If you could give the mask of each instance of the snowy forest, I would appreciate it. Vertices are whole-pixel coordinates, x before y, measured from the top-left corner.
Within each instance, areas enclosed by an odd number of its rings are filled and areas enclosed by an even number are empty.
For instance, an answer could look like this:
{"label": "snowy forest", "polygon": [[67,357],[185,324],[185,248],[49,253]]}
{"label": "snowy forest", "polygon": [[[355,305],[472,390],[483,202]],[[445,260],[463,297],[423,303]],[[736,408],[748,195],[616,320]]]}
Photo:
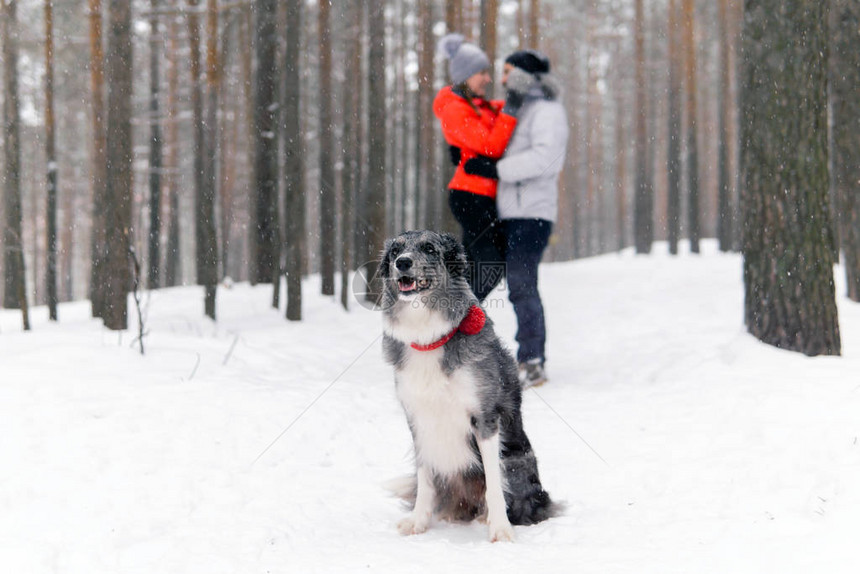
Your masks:
{"label": "snowy forest", "polygon": [[[430,101],[448,78],[435,44],[446,32],[460,32],[492,56],[495,97],[502,97],[500,64],[511,51],[530,46],[546,53],[563,85],[571,136],[559,191],[560,216],[545,261],[567,261],[632,247],[646,255],[655,241],[667,241],[672,254],[683,241],[697,254],[701,238],[717,238],[721,250],[744,253],[745,321],[749,330],[766,342],[812,354],[840,354],[832,268],[842,257],[849,299],[860,301],[860,33],[860,9],[856,1],[626,0],[286,0],[2,0],[3,117],[2,289],[3,307],[21,309],[26,330],[28,306],[48,305],[55,320],[57,302],[89,299],[109,330],[128,328],[128,293],[192,283],[205,287],[200,311],[214,318],[217,287],[225,282],[274,283],[273,302],[292,320],[302,319],[302,276],[320,274],[320,291],[350,306],[349,273],[374,260],[385,238],[405,229],[429,228],[458,231],[445,202],[445,188],[452,169]],[[286,281],[286,301],[279,301],[280,281]]]}
{"label": "snowy forest", "polygon": [[[527,572],[594,574],[856,574],[860,509],[860,1],[848,0],[0,0],[0,149],[0,563],[7,572],[38,574],[426,573]],[[491,543],[486,523],[432,519],[428,531],[404,537],[398,527],[411,509],[390,488],[417,471],[412,424],[383,346],[384,322],[372,286],[384,241],[404,230],[428,228],[460,234],[446,192],[455,168],[431,103],[452,81],[438,44],[453,31],[490,54],[493,98],[505,99],[505,60],[514,51],[532,47],[547,55],[560,84],[569,137],[558,185],[558,218],[538,269],[546,335],[544,384],[513,394],[542,484],[563,511],[537,524],[512,526],[516,542]],[[516,349],[521,324],[507,277],[486,298],[484,317],[498,346]],[[419,376],[455,396],[469,376],[434,377]],[[442,414],[449,406],[438,400],[426,410]]]}

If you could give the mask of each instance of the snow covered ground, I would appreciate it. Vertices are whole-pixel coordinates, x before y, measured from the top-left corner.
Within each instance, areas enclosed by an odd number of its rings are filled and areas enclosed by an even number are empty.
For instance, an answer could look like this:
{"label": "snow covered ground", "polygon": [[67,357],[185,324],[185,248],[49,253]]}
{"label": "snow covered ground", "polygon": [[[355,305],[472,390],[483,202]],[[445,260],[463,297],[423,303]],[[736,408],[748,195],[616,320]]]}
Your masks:
{"label": "snow covered ground", "polygon": [[[541,267],[541,281],[548,315],[550,384],[524,395],[525,425],[537,454],[545,488],[568,505],[565,515],[536,526],[516,528],[515,544],[489,544],[484,525],[437,524],[425,535],[401,538],[394,527],[405,511],[381,484],[410,471],[410,437],[394,393],[391,372],[381,359],[379,315],[356,304],[347,313],[332,299],[319,296],[317,279],[306,283],[305,321],[295,325],[269,306],[269,287],[218,289],[218,323],[202,318],[202,291],[194,287],[156,291],[146,296],[147,355],[142,358],[132,344],[133,332],[112,333],[90,318],[87,302],[62,305],[59,324],[49,324],[45,308],[34,309],[34,331],[21,334],[19,313],[0,310],[0,563],[3,571],[19,573],[195,573],[398,572],[757,573],[857,572],[855,541],[860,522],[860,306],[846,301],[837,271],[843,358],[813,358],[769,348],[746,334],[742,324],[741,259],[706,246],[704,256],[635,256],[629,253]],[[503,292],[496,292],[489,313],[512,348],[515,320]]]}

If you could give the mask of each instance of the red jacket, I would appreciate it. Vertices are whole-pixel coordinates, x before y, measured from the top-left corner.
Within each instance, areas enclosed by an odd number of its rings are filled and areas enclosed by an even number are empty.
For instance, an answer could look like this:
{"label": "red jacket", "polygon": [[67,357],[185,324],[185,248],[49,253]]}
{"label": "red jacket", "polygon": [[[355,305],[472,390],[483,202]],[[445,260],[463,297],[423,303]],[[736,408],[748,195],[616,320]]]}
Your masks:
{"label": "red jacket", "polygon": [[499,112],[505,102],[501,100],[489,101],[477,97],[472,101],[478,109],[479,114],[471,107],[465,98],[453,92],[451,86],[446,86],[438,92],[433,103],[433,111],[441,123],[442,132],[448,144],[458,147],[461,151],[461,160],[447,188],[470,192],[495,198],[498,181],[464,173],[463,166],[466,161],[478,155],[482,155],[495,159],[501,158],[517,122],[516,118]]}

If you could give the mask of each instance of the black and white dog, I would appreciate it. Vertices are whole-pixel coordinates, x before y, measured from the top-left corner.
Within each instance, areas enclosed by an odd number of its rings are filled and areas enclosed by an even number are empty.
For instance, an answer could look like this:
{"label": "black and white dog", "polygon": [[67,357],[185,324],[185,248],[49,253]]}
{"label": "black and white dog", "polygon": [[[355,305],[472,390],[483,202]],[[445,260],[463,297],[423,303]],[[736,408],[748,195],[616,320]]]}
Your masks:
{"label": "black and white dog", "polygon": [[405,496],[415,502],[411,514],[397,525],[401,535],[424,533],[433,517],[462,521],[486,518],[491,541],[513,541],[513,525],[536,524],[556,514],[560,509],[543,489],[538,474],[536,458],[523,428],[521,413],[521,391],[515,360],[502,345],[466,281],[467,264],[463,246],[451,235],[425,231],[408,231],[386,242],[379,269],[383,280],[384,356],[394,366],[397,395],[404,409],[413,438],[417,472]]}

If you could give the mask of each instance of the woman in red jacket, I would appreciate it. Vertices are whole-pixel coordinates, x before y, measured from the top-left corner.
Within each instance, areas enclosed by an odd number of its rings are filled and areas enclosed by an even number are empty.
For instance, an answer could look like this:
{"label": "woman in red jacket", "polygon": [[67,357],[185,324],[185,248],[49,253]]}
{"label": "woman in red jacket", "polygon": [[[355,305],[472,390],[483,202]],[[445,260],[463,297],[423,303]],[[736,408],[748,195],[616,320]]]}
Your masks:
{"label": "woman in red jacket", "polygon": [[523,94],[509,92],[506,100],[485,100],[487,86],[492,80],[489,73],[489,59],[480,48],[464,41],[460,34],[449,34],[440,40],[439,47],[449,60],[449,74],[452,84],[441,89],[436,96],[433,105],[434,113],[441,123],[442,132],[449,146],[459,149],[459,163],[449,185],[449,206],[462,229],[462,239],[469,259],[473,266],[470,284],[479,301],[483,301],[504,275],[504,240],[498,220],[495,200],[498,181],[466,173],[463,168],[466,161],[479,155],[494,159],[501,158],[516,124],[516,115],[523,101]]}

